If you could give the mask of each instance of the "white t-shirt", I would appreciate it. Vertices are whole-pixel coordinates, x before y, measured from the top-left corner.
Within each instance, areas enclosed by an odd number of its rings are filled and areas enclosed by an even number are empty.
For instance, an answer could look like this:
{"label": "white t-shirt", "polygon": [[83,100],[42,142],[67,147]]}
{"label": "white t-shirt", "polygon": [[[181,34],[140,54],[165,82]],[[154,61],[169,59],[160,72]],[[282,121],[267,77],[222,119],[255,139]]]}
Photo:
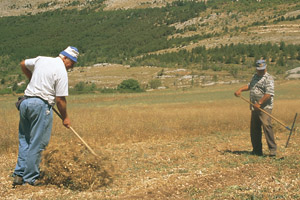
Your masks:
{"label": "white t-shirt", "polygon": [[43,99],[48,101],[50,105],[55,105],[55,96],[68,96],[68,80],[67,71],[63,62],[61,58],[59,57],[54,58],[50,57],[44,57],[40,56],[35,58],[25,60],[25,64],[26,68],[32,72],[32,76],[30,81],[25,91],[25,96],[38,96]]}

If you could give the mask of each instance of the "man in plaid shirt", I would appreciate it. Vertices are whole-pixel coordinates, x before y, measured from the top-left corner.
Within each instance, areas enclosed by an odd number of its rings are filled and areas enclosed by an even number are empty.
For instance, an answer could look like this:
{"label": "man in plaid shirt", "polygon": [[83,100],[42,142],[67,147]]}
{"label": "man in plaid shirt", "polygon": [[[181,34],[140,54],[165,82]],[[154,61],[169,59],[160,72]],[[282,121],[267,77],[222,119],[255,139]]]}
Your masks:
{"label": "man in plaid shirt", "polygon": [[250,101],[255,105],[250,105],[251,113],[251,125],[250,129],[251,141],[253,149],[253,155],[263,155],[262,148],[262,126],[264,131],[269,150],[270,150],[270,156],[276,156],[277,145],[276,144],[272,127],[271,121],[271,117],[258,109],[260,108],[271,114],[273,106],[274,88],[274,80],[272,76],[268,73],[266,69],[267,65],[265,60],[258,60],[256,63],[256,74],[252,78],[250,83],[240,88],[235,92],[235,96],[240,96],[241,92],[250,90]]}

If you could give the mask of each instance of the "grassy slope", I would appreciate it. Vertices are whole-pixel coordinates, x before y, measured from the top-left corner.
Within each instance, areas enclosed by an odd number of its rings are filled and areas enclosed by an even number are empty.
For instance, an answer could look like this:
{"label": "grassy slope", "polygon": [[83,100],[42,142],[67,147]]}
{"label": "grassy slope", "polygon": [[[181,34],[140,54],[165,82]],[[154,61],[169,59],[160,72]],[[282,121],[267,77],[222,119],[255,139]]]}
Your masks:
{"label": "grassy slope", "polygon": [[[192,71],[189,70],[188,75],[195,74],[194,81],[195,86],[211,81],[230,81],[234,79],[244,80],[248,75],[248,71],[244,71],[245,66],[252,66],[254,58],[246,58],[246,63],[241,64],[203,63],[202,58],[198,61],[190,62],[186,60],[195,60],[192,54],[180,55],[167,55],[166,58],[177,58],[172,63],[167,60],[150,58],[143,62],[135,62],[136,59],[148,53],[153,54],[175,52],[184,49],[189,51],[197,47],[204,45],[209,48],[221,45],[242,43],[249,44],[257,44],[269,41],[277,44],[283,40],[287,44],[298,44],[299,33],[297,26],[299,20],[278,22],[278,24],[273,24],[273,20],[283,17],[294,17],[299,15],[297,4],[291,1],[278,4],[271,2],[273,6],[268,6],[267,2],[259,3],[252,2],[248,10],[242,10],[245,3],[225,3],[221,5],[209,8],[204,11],[199,11],[198,17],[184,20],[176,18],[178,13],[184,13],[187,8],[183,6],[175,8],[169,8],[166,13],[161,9],[114,11],[108,11],[97,13],[93,11],[85,11],[80,14],[73,12],[50,12],[33,16],[26,16],[14,18],[7,18],[8,25],[2,18],[3,25],[1,30],[3,31],[0,61],[0,78],[1,82],[0,89],[10,92],[6,87],[11,87],[22,81],[26,77],[14,75],[22,73],[17,66],[20,60],[26,57],[31,57],[39,55],[47,55],[54,56],[67,45],[71,43],[81,49],[80,65],[88,66],[100,62],[117,62],[136,65],[140,64],[187,68],[197,68]],[[79,81],[90,82],[95,81],[98,87],[115,87],[124,78],[105,77],[105,81],[100,80],[104,77],[96,69],[94,75],[87,72],[91,70],[82,70],[86,73],[74,74],[79,79],[71,79],[71,86],[76,85]],[[299,62],[294,59],[290,61],[287,56],[284,61],[285,66],[277,66],[269,68],[272,74],[281,74],[276,78],[283,78],[285,70],[299,66]],[[172,87],[186,87],[191,84],[191,80],[179,81],[181,74],[173,73],[177,77],[163,80],[163,86]],[[138,79],[142,85],[146,85],[150,80],[155,78],[155,67],[152,74],[138,74],[134,73],[129,77],[125,71],[127,77]],[[231,77],[230,68],[236,68],[238,72],[237,77]],[[207,70],[203,71],[197,70],[204,66],[216,71]],[[156,21],[156,16],[162,16],[165,20]],[[211,76],[205,80],[201,79],[200,75]],[[209,38],[202,38],[203,34],[211,34]],[[42,46],[36,45],[32,46],[37,40]],[[45,32],[50,26],[52,31]],[[68,29],[56,25],[61,24]],[[57,45],[55,41],[63,41]],[[35,30],[31,25],[39,28]],[[172,23],[167,26],[165,22]],[[142,28],[136,29],[135,25]],[[265,22],[268,26],[262,26]],[[277,64],[272,62],[272,66]],[[107,73],[112,73],[108,69]],[[79,29],[85,30],[78,32]],[[74,24],[69,26],[70,22]],[[120,73],[124,71],[120,69]]]}
{"label": "grassy slope", "polygon": [[[234,43],[264,43],[268,41],[276,44],[283,40],[288,44],[297,44],[299,34],[293,25],[297,25],[297,21],[286,21],[279,24],[285,28],[284,32],[279,30],[283,27],[274,26],[273,21],[283,16],[286,17],[297,16],[297,4],[292,1],[281,3],[266,2],[259,3],[243,1],[234,3],[214,4],[207,4],[207,10],[197,8],[195,3],[166,9],[157,9],[118,11],[107,11],[94,14],[94,10],[86,10],[81,13],[71,12],[50,12],[33,16],[2,19],[2,27],[3,49],[2,56],[8,55],[20,58],[39,54],[55,55],[61,48],[70,43],[79,47],[83,53],[81,62],[87,65],[97,62],[119,62],[153,51],[159,50],[159,52],[172,50],[172,46],[182,46],[176,49],[189,49],[204,45],[210,47]],[[212,34],[208,39],[198,38],[207,34]],[[40,41],[38,45],[32,46],[33,41]],[[170,38],[177,38],[172,40],[166,41],[166,37]],[[62,41],[54,46],[55,41]],[[30,26],[34,24],[37,29]],[[22,29],[22,34],[17,31]],[[127,45],[122,44],[127,40]],[[20,46],[23,51],[18,51]],[[260,27],[265,24],[269,26]],[[190,9],[195,9],[192,13]],[[43,47],[47,45],[47,50]],[[160,19],[156,19],[159,15]],[[182,38],[186,38],[185,42]],[[172,28],[175,27],[177,31]]]}

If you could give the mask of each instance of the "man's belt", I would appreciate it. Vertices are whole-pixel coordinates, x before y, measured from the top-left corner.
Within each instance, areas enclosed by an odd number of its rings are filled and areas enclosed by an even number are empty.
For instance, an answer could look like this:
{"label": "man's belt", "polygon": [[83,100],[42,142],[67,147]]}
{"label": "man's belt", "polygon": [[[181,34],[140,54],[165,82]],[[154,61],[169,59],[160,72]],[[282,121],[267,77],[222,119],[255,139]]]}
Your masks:
{"label": "man's belt", "polygon": [[40,99],[45,103],[50,106],[51,106],[47,100],[45,100],[42,98],[38,96],[25,96],[24,95],[25,99],[32,98],[39,98]]}

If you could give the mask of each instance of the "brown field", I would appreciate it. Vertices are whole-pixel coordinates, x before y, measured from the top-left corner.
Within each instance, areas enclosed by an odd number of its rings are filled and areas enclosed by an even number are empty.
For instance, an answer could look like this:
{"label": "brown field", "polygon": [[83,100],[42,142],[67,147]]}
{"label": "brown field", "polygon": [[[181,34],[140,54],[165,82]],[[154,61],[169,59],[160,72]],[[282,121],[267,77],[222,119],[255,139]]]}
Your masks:
{"label": "brown field", "polygon": [[[277,123],[273,121],[278,147],[278,155],[276,159],[268,157],[268,152],[264,137],[263,140],[265,156],[261,157],[250,155],[251,149],[249,134],[249,121],[250,113],[247,103],[233,96],[233,92],[242,85],[233,85],[196,88],[183,91],[174,90],[156,91],[138,94],[107,94],[73,95],[68,98],[68,107],[72,122],[72,126],[101,158],[98,160],[89,153],[74,134],[62,126],[58,117],[54,115],[54,121],[52,135],[48,148],[45,152],[41,170],[53,176],[51,181],[40,187],[24,186],[12,188],[12,174],[17,156],[18,130],[18,113],[14,106],[15,96],[0,96],[1,109],[0,114],[0,138],[1,142],[0,155],[0,171],[1,175],[0,190],[0,195],[6,199],[300,199],[300,161],[299,148],[300,141],[298,128],[292,137],[288,148],[284,148],[289,131]],[[276,84],[276,97],[274,115],[284,123],[291,126],[295,114],[300,109],[299,81],[280,82]],[[65,178],[74,178],[72,183],[68,185],[59,184]]]}
{"label": "brown field", "polygon": [[[233,92],[242,84],[219,85],[204,87],[213,81],[231,82],[232,76],[227,72],[201,72],[189,70],[180,73],[174,69],[165,69],[162,85],[170,89],[136,94],[104,94],[72,95],[68,96],[68,110],[71,117],[73,127],[101,158],[97,159],[91,154],[71,131],[63,127],[59,118],[55,115],[50,143],[45,153],[41,169],[45,174],[44,185],[40,187],[20,186],[12,189],[12,175],[17,157],[18,145],[18,112],[14,106],[17,96],[0,96],[0,195],[1,199],[31,199],[35,200],[48,199],[191,199],[300,199],[300,130],[296,128],[288,148],[284,147],[290,132],[273,120],[278,148],[278,155],[275,159],[269,157],[264,137],[263,140],[265,157],[250,156],[251,148],[249,133],[249,104],[233,96]],[[177,51],[183,48],[188,50],[204,45],[209,48],[219,45],[243,43],[262,43],[269,41],[276,43],[283,41],[287,44],[299,44],[299,20],[290,22],[286,21],[276,25],[254,26],[240,32],[230,33],[188,44],[180,48],[166,49],[155,53]],[[144,86],[151,80],[155,79],[162,68],[156,67],[133,68],[116,65],[105,67],[93,67],[75,68],[74,72],[69,73],[71,88],[81,81],[94,83],[99,87],[115,87],[124,79],[135,78]],[[256,21],[262,21],[273,14],[266,10],[250,17],[235,13],[240,20],[236,21],[229,14],[223,13],[220,18],[209,10],[201,16],[175,25],[178,30],[193,25],[197,27],[197,31],[186,31],[173,37],[185,37],[205,33],[222,32],[222,28],[246,27]],[[294,117],[300,110],[299,80],[297,81],[276,81],[276,90],[275,105],[273,115],[290,127]],[[47,9],[37,9],[38,4],[51,2],[47,0],[40,0],[31,5],[33,9],[22,6],[25,1],[1,1],[0,15],[6,16],[40,12]],[[127,0],[107,0],[107,9],[142,8],[152,6],[162,6],[173,0]],[[238,76],[249,80],[250,73],[241,70]],[[195,75],[193,88],[190,79],[181,79],[186,75]],[[299,118],[295,126],[300,125]],[[291,15],[295,11],[285,13]],[[208,26],[200,26],[206,22]]]}
{"label": "brown field", "polygon": [[[229,84],[239,82],[243,82],[246,80],[235,80],[229,72],[224,70],[220,71],[207,70],[168,68],[143,66],[145,67],[132,67],[115,64],[110,64],[106,66],[77,67],[71,72],[69,72],[69,84],[70,88],[74,88],[80,81],[88,85],[95,84],[97,88],[116,88],[123,80],[130,79],[136,79],[140,84],[142,88],[149,89],[149,82],[152,80],[160,80],[163,87],[168,88],[177,89],[177,90],[189,88],[196,86],[203,86],[215,84]],[[240,79],[251,78],[254,69],[243,69],[238,72]],[[157,74],[164,74],[160,76]]]}

